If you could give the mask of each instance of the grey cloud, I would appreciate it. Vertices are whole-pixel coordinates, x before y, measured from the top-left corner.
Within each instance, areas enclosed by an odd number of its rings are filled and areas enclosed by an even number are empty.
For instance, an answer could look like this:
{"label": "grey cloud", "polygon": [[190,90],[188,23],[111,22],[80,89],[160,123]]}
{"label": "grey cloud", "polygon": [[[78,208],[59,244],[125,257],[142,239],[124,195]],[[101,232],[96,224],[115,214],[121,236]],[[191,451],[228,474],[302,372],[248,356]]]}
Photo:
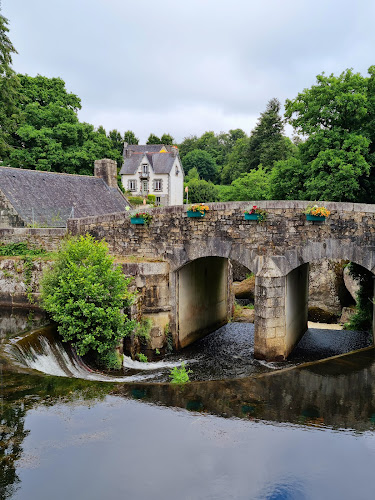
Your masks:
{"label": "grey cloud", "polygon": [[[359,0],[355,5],[347,0],[315,0],[266,0],[262,2],[243,0],[190,0],[186,2],[141,0],[136,1],[112,0],[67,0],[60,2],[45,0],[3,0],[3,13],[10,19],[12,40],[20,54],[14,58],[15,69],[21,72],[61,77],[66,81],[68,89],[81,97],[83,104],[82,116],[96,125],[99,117],[105,117],[105,128],[144,128],[146,118],[153,123],[164,123],[170,119],[167,129],[173,134],[189,135],[195,121],[196,129],[209,129],[212,121],[216,132],[239,116],[248,118],[247,132],[270,98],[277,97],[283,102],[314,83],[316,75],[322,71],[338,73],[350,66],[364,74],[372,62],[375,33],[372,28],[375,10],[372,0]],[[125,115],[135,122],[115,126]]]}

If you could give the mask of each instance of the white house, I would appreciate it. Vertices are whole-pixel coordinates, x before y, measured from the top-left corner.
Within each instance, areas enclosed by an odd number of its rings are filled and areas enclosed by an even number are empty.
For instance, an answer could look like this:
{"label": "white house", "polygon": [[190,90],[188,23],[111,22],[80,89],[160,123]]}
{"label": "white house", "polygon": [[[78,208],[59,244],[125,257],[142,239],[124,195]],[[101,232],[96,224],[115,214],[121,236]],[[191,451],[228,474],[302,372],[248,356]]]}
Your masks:
{"label": "white house", "polygon": [[133,196],[145,196],[151,194],[156,196],[156,203],[164,206],[171,205],[183,205],[183,191],[184,173],[178,152],[178,148],[162,145],[128,145],[125,143],[123,152],[124,162],[120,172],[121,180],[125,190],[130,192]]}

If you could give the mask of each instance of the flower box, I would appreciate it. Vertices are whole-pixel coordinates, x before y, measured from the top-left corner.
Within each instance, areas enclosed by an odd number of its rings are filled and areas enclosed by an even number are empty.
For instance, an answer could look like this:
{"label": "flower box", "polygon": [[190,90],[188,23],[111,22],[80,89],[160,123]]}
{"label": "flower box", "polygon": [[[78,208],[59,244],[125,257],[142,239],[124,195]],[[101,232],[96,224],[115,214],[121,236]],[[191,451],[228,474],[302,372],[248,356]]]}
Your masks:
{"label": "flower box", "polygon": [[192,211],[188,210],[187,212],[187,216],[190,217],[200,218],[205,216],[205,212],[196,211]]}
{"label": "flower box", "polygon": [[260,214],[256,213],[251,213],[253,214],[247,213],[245,213],[244,216],[245,220],[256,220],[256,221],[260,220],[261,217]]}
{"label": "flower box", "polygon": [[307,221],[324,222],[326,218],[325,216],[320,216],[308,214],[306,214],[306,219]]}
{"label": "flower box", "polygon": [[144,225],[145,223],[145,219],[140,217],[132,217],[131,220],[131,224],[133,224]]}

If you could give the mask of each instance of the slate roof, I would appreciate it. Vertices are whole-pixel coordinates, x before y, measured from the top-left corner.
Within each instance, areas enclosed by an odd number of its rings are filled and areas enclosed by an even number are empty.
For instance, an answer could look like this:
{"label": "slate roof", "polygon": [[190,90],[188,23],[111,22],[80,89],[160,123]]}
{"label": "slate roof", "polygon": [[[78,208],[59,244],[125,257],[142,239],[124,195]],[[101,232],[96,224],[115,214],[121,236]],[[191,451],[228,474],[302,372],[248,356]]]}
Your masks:
{"label": "slate roof", "polygon": [[120,175],[134,175],[142,162],[145,156],[146,156],[155,174],[166,174],[170,173],[174,163],[176,157],[171,153],[153,153],[139,154],[135,153],[129,157],[125,157],[123,165],[120,171]]}
{"label": "slate roof", "polygon": [[116,188],[111,188],[100,178],[90,176],[63,174],[6,167],[0,167],[0,189],[26,224],[35,224],[41,226],[66,227],[66,219],[73,216],[77,218],[124,211],[128,203],[120,191]]}
{"label": "slate roof", "polygon": [[167,149],[165,145],[161,144],[157,145],[129,145],[125,147],[124,146],[123,155],[125,158],[126,150],[129,150],[135,153],[145,153],[149,152],[152,153],[156,153],[160,152],[161,149]]}

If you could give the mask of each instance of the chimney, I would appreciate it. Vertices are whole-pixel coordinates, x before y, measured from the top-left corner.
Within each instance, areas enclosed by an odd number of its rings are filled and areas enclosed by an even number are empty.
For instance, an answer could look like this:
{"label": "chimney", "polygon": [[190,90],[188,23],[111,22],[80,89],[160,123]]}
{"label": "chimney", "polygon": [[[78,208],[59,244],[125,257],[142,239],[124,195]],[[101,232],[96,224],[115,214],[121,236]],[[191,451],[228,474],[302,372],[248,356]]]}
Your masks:
{"label": "chimney", "polygon": [[172,146],[171,148],[171,152],[173,157],[176,157],[178,153],[178,148],[176,146]]}
{"label": "chimney", "polygon": [[95,177],[103,179],[108,186],[113,188],[117,188],[117,166],[116,161],[109,159],[103,159],[99,160],[95,160],[94,171],[94,175]]}

